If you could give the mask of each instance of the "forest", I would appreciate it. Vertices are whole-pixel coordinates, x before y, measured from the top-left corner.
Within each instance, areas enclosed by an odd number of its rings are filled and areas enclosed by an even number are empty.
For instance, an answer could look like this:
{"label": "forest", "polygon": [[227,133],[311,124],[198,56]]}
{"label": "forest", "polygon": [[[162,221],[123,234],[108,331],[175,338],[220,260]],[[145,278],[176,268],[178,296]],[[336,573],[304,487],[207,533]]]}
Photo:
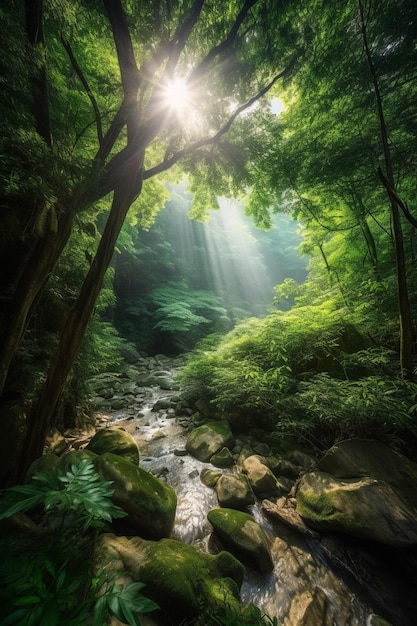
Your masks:
{"label": "forest", "polygon": [[[62,474],[42,465],[33,482],[27,477],[51,445],[51,437],[96,430],[97,398],[97,381],[126,376],[143,363],[171,364],[175,370],[174,390],[182,391],[175,410],[188,416],[187,430],[225,421],[235,434],[270,449],[264,458],[295,448],[317,459],[342,441],[371,441],[410,463],[417,462],[417,360],[416,356],[417,258],[417,20],[412,0],[65,0],[11,0],[0,7],[0,146],[0,410],[3,423],[0,444],[0,525],[27,511],[38,522],[40,509],[72,512],[61,526],[57,546],[80,531],[81,547],[101,528],[124,515],[122,501],[109,500],[117,480],[101,461],[84,458]],[[136,615],[155,610],[154,601],[138,593],[144,581],[133,578],[130,586],[88,591],[70,576],[76,557],[66,555],[63,564],[37,555],[33,563],[53,579],[60,601],[50,613],[39,613],[42,594],[33,591],[0,618],[0,624],[103,625],[108,611],[125,624],[142,624]],[[249,609],[231,621],[232,611],[240,611],[230,599],[229,617],[184,615],[155,624],[276,624],[308,626],[326,622],[291,621],[270,610]],[[397,619],[389,611],[378,624],[411,625],[407,612]],[[85,613],[75,614],[72,596],[85,593]],[[56,493],[73,479],[75,492],[60,500]],[[2,586],[6,594],[18,592],[8,573]],[[296,509],[307,518],[307,497]],[[6,564],[11,556],[3,545],[0,551]],[[157,539],[170,536],[169,522]],[[417,545],[415,536],[398,546]],[[29,618],[23,606],[37,607]],[[94,592],[101,598],[91,609]],[[31,554],[17,545],[17,554]]]}

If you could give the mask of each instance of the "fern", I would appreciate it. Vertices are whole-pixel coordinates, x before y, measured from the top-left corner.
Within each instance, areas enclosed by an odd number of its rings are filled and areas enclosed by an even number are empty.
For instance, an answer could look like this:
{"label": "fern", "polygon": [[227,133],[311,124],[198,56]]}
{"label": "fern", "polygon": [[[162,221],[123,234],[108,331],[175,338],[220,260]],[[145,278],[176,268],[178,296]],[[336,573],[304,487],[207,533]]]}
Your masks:
{"label": "fern", "polygon": [[35,472],[32,483],[24,485],[17,485],[10,488],[2,503],[3,509],[0,513],[0,520],[10,517],[18,512],[29,511],[37,506],[42,505],[47,513],[51,513],[64,518],[69,513],[76,513],[79,522],[85,531],[89,526],[101,526],[104,521],[111,522],[113,518],[119,518],[125,516],[124,512],[112,503],[111,498],[113,491],[111,487],[111,482],[102,480],[91,461],[84,459],[78,464],[73,464],[68,468],[56,468],[49,473]]}

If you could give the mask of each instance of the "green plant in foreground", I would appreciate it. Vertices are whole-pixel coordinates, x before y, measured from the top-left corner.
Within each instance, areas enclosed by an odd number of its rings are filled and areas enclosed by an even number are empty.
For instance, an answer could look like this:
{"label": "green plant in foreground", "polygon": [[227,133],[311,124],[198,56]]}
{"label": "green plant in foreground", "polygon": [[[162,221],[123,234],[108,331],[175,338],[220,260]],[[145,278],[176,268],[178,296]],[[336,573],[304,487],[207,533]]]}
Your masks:
{"label": "green plant in foreground", "polygon": [[6,537],[0,544],[0,626],[80,626],[88,623],[97,626],[103,626],[109,613],[131,626],[141,626],[137,614],[158,609],[155,603],[139,593],[143,583],[134,583],[124,586],[106,582],[99,577],[92,580],[91,589],[87,589],[90,572],[89,557],[92,543],[91,528],[97,529],[113,519],[123,517],[126,513],[111,502],[112,493],[111,482],[102,480],[91,461],[84,459],[77,464],[53,470],[49,473],[35,472],[31,483],[10,488],[3,500],[0,521],[23,511],[29,511],[37,507],[43,507],[47,532],[33,541],[24,543],[17,538]]}
{"label": "green plant in foreground", "polygon": [[57,468],[48,473],[40,472],[35,472],[32,479],[32,483],[11,487],[2,503],[4,508],[0,513],[0,520],[10,517],[19,512],[28,511],[42,504],[47,515],[51,513],[61,518],[61,528],[68,513],[75,513],[76,517],[73,523],[82,525],[84,531],[90,526],[102,526],[104,521],[110,522],[115,518],[120,518],[126,515],[124,511],[112,503],[111,498],[113,492],[110,481],[103,481],[91,461],[84,459],[77,464],[73,464],[68,468]]}

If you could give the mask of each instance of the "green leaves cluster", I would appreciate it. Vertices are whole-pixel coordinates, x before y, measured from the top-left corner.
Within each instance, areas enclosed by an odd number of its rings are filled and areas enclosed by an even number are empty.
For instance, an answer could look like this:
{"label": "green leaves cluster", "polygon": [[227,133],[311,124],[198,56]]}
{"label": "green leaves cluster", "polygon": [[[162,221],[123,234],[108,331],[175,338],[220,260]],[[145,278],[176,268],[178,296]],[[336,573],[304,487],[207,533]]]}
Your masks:
{"label": "green leaves cluster", "polygon": [[89,588],[91,576],[90,565],[94,540],[91,529],[96,531],[112,520],[125,516],[125,512],[111,502],[113,491],[110,481],[104,481],[96,471],[92,462],[86,458],[77,463],[48,472],[35,472],[30,483],[10,488],[1,502],[0,521],[25,511],[35,512],[38,517],[42,508],[43,534],[39,534],[31,541],[6,535],[0,543],[0,606],[0,626],[78,626],[89,623],[102,626],[108,615],[114,615],[124,623],[134,626],[140,626],[140,621],[137,614],[155,610],[158,606],[140,593],[142,582],[125,585],[116,584],[114,580],[107,580],[100,574],[93,579]]}
{"label": "green leaves cluster", "polygon": [[81,526],[83,532],[91,526],[102,526],[104,521],[110,522],[114,519],[126,516],[124,511],[112,503],[111,498],[113,491],[110,481],[104,481],[97,472],[92,462],[84,458],[79,464],[73,464],[67,468],[56,468],[47,473],[41,472],[35,472],[30,483],[22,485],[17,485],[9,489],[2,503],[4,508],[0,512],[0,520],[10,517],[18,512],[29,511],[41,504],[47,514],[58,517],[64,522],[65,517],[70,514],[76,514],[76,524]]}
{"label": "green leaves cluster", "polygon": [[297,306],[288,312],[275,312],[263,319],[254,318],[238,324],[235,329],[211,346],[207,342],[187,365],[182,376],[192,398],[204,397],[211,405],[213,414],[228,418],[238,428],[265,426],[278,439],[296,436],[323,449],[341,437],[356,436],[392,437],[405,441],[410,437],[417,437],[415,422],[417,385],[396,377],[395,351],[371,345],[369,338],[354,325],[352,317],[346,310],[343,314],[328,302],[320,305]]}

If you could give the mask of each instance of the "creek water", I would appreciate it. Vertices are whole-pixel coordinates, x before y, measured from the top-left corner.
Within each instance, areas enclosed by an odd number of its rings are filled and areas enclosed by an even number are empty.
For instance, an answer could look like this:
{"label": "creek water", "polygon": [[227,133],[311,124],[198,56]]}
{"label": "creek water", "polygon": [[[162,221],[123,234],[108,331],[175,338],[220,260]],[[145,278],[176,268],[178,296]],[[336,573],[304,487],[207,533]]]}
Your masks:
{"label": "creek water", "polygon": [[[243,602],[252,602],[271,618],[276,617],[281,626],[356,626],[393,624],[393,626],[409,626],[413,624],[392,601],[392,589],[386,590],[387,584],[385,578],[381,589],[372,587],[372,576],[369,572],[358,574],[354,565],[350,573],[345,565],[339,569],[330,562],[321,546],[287,527],[269,519],[262,512],[260,502],[247,509],[262,526],[270,541],[274,569],[271,574],[261,576],[247,567],[241,593]],[[139,411],[136,396],[136,405],[112,413],[109,425],[122,426],[132,434],[139,446],[141,467],[167,482],[176,490],[178,501],[175,523],[171,537],[206,551],[215,552],[222,549],[213,538],[212,529],[207,519],[208,510],[219,507],[215,491],[202,483],[199,477],[203,467],[214,468],[211,464],[198,461],[185,453],[186,430],[172,409],[154,410],[155,404],[162,399],[167,400],[178,391],[164,391],[156,387],[141,388]],[[375,621],[375,613],[388,617],[389,621]],[[152,620],[147,618],[146,624],[153,624]],[[223,473],[236,471],[221,469]]]}

